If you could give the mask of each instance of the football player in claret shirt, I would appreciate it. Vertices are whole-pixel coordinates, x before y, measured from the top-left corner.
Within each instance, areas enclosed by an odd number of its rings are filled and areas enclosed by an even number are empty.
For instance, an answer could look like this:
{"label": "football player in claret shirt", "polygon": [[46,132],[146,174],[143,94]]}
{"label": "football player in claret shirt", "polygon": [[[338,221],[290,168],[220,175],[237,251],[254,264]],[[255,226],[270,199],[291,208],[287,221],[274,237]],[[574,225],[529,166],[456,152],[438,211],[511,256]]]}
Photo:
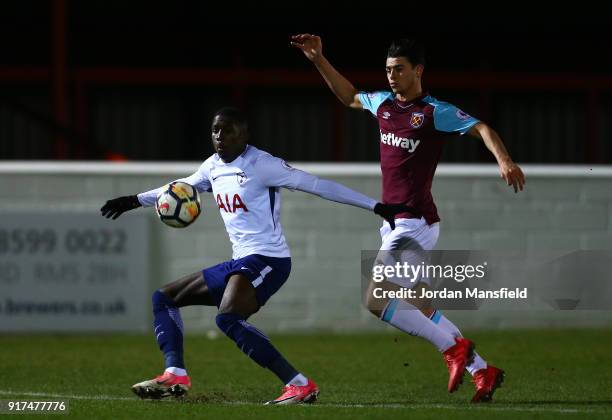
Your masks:
{"label": "football player in claret shirt", "polygon": [[[291,269],[291,259],[280,221],[280,187],[307,192],[329,200],[351,205],[372,211],[394,224],[394,215],[409,210],[405,205],[382,204],[371,198],[334,182],[320,178],[292,167],[282,160],[247,143],[248,133],[246,118],[238,109],[224,107],[213,117],[211,135],[215,152],[191,176],[178,180],[192,185],[200,192],[212,192],[220,212],[233,247],[232,259],[194,273],[166,285],[153,293],[154,333],[165,358],[165,372],[158,377],[135,384],[132,388],[139,397],[155,399],[183,395],[192,387],[183,358],[183,326],[179,308],[192,305],[218,306],[216,325],[246,354],[259,365],[272,371],[285,384],[282,395],[268,404],[284,404],[307,403],[315,401],[319,391],[316,384],[296,370],[279,352],[262,332],[247,322],[287,280]],[[102,215],[115,219],[124,212],[143,206],[153,206],[162,187],[138,195],[126,196],[107,201],[101,209]]]}
{"label": "football player in claret shirt", "polygon": [[[380,151],[383,203],[405,203],[411,211],[395,215],[397,229],[392,230],[386,222],[381,229],[382,244],[380,251],[409,250],[414,246],[420,251],[433,249],[438,239],[440,219],[431,193],[432,180],[447,136],[454,134],[467,134],[482,139],[498,162],[501,176],[516,192],[523,189],[525,178],[521,169],[512,161],[499,136],[492,128],[449,103],[440,101],[422,90],[422,79],[425,65],[424,49],[419,42],[404,39],[392,43],[387,53],[386,70],[390,90],[371,92],[360,92],[323,57],[321,37],[309,33],[292,36],[292,45],[300,49],[316,67],[329,87],[342,103],[352,108],[368,110],[378,119],[380,130]],[[449,371],[448,392],[454,392],[461,384],[464,368],[472,375],[476,390],[472,402],[490,401],[496,389],[503,381],[504,371],[486,363],[482,357],[473,351],[474,345],[470,340],[463,338],[458,328],[428,302],[392,299],[381,302],[369,293],[366,298],[369,310],[380,319],[409,334],[419,336],[429,341],[444,355]],[[408,288],[414,288],[419,296],[419,289],[428,287],[429,279],[423,278],[416,282],[395,278],[387,278],[388,282]]]}

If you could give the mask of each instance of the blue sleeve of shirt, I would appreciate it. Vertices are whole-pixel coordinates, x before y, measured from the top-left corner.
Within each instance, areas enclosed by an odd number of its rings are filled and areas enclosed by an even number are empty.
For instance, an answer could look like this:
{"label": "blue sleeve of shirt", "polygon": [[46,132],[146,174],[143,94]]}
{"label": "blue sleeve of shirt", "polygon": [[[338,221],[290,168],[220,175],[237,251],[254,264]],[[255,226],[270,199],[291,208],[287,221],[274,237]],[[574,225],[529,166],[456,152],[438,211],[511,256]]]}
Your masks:
{"label": "blue sleeve of shirt", "polygon": [[438,131],[447,132],[457,132],[463,135],[472,127],[480,121],[464,112],[458,108],[451,104],[437,100],[428,96],[424,100],[434,106],[434,111],[433,115],[434,119],[434,126]]}
{"label": "blue sleeve of shirt", "polygon": [[392,98],[392,93],[388,91],[379,91],[370,93],[366,92],[359,92],[358,96],[363,108],[371,112],[376,117],[378,107],[385,101],[390,98]]}

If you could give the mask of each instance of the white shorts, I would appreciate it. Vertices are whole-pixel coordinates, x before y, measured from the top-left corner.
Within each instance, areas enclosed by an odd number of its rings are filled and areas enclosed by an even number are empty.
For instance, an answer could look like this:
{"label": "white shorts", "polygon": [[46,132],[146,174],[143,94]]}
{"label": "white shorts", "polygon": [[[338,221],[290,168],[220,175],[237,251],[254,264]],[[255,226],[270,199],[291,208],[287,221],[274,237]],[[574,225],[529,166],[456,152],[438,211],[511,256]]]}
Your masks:
{"label": "white shorts", "polygon": [[[395,219],[396,228],[393,231],[387,222],[384,223],[380,230],[382,241],[380,251],[401,251],[401,255],[400,260],[409,264],[419,265],[423,263],[427,263],[427,252],[433,249],[437,242],[439,235],[439,223],[434,223],[429,226],[424,218],[417,219],[414,218],[410,219]],[[419,282],[423,282],[429,285],[431,280],[422,276],[417,279],[408,279],[401,277],[387,277],[387,280],[406,288],[412,288]],[[392,257],[389,252],[380,252],[376,262],[388,265],[392,265],[396,263],[397,259]]]}

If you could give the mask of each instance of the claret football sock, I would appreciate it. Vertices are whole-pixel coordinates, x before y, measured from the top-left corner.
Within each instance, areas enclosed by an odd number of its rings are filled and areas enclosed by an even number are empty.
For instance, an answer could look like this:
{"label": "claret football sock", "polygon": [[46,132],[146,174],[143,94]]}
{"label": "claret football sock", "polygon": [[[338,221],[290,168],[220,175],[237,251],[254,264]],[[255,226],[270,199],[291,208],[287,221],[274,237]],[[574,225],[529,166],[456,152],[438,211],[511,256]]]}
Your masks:
{"label": "claret football sock", "polygon": [[440,328],[413,305],[402,300],[398,299],[391,299],[383,312],[381,319],[399,329],[411,335],[422,337],[437,347],[440,352],[443,352],[455,345],[455,338],[449,333]]}
{"label": "claret football sock", "polygon": [[217,314],[216,322],[218,326],[229,338],[233,340],[240,349],[244,353],[261,366],[270,370],[275,373],[284,384],[288,383],[299,374],[283,357],[262,332],[247,322],[241,315],[229,313]]}
{"label": "claret football sock", "polygon": [[[437,310],[431,315],[430,319],[440,328],[453,335],[453,337],[462,337],[460,330],[447,318],[438,310]],[[465,367],[472,376],[475,372],[479,370],[487,367],[487,363],[478,353],[474,352],[474,359],[472,363]]]}
{"label": "claret football sock", "polygon": [[156,339],[161,350],[164,354],[166,369],[170,367],[184,369],[185,367],[183,359],[183,325],[179,310],[174,301],[159,290],[156,290],[152,297],[154,320],[154,324]]}

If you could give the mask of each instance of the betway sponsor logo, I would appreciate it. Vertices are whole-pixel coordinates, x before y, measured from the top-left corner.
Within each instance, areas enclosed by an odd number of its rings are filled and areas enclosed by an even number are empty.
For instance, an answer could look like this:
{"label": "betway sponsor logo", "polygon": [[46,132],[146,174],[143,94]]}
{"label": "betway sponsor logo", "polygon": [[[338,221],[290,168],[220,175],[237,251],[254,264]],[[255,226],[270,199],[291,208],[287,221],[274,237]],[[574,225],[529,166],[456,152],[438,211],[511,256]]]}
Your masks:
{"label": "betway sponsor logo", "polygon": [[414,152],[421,140],[398,137],[393,133],[383,134],[381,131],[381,143],[388,145],[402,148],[407,149],[410,153]]}

